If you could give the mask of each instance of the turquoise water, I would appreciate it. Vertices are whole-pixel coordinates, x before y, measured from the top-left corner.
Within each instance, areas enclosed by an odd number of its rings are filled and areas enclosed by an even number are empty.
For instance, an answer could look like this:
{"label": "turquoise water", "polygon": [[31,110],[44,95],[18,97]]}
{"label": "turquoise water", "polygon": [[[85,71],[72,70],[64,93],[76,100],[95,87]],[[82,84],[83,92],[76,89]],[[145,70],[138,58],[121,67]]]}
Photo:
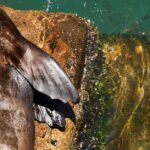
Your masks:
{"label": "turquoise water", "polygon": [[16,9],[34,9],[38,10],[55,11],[59,11],[73,13],[78,15],[89,20],[97,26],[99,31],[104,34],[122,34],[126,33],[133,34],[150,36],[150,29],[149,31],[150,23],[150,0],[143,0],[139,1],[135,0],[0,0],[0,4],[3,4],[7,6],[10,6]]}

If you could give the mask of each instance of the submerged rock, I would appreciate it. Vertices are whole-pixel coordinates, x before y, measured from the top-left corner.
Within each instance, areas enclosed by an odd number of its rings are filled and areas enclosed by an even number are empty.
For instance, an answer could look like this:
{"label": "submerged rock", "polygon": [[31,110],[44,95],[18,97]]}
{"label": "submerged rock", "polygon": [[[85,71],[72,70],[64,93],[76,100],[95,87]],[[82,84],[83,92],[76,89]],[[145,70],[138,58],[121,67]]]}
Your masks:
{"label": "submerged rock", "polygon": [[105,121],[102,127],[105,133],[106,149],[113,150],[118,150],[122,149],[127,150],[135,150],[140,149],[146,150],[150,149],[150,140],[149,142],[150,136],[149,128],[150,122],[150,110],[149,112],[150,106],[149,101],[150,95],[149,91],[150,87],[150,56],[149,43],[143,38],[128,36],[126,37],[110,37],[105,39],[103,46],[103,50],[105,57],[105,62],[107,66],[107,75],[109,79],[111,76],[111,85],[112,86],[108,85],[108,90],[112,91],[110,99],[106,103],[107,111],[105,111]]}
{"label": "submerged rock", "polygon": [[78,139],[79,149],[85,150],[83,149],[118,150],[150,150],[150,142],[149,144],[150,134],[149,130],[150,122],[150,106],[149,101],[150,95],[149,91],[150,87],[150,70],[149,72],[150,64],[150,56],[149,43],[142,36],[141,38],[129,36],[124,37],[118,36],[107,36],[101,38],[101,49],[97,52],[97,56],[92,61],[88,59],[88,66],[86,66],[88,72],[85,76],[85,80],[86,82],[84,88],[85,92],[84,97],[85,100],[83,105],[84,119],[83,123],[79,130]]}

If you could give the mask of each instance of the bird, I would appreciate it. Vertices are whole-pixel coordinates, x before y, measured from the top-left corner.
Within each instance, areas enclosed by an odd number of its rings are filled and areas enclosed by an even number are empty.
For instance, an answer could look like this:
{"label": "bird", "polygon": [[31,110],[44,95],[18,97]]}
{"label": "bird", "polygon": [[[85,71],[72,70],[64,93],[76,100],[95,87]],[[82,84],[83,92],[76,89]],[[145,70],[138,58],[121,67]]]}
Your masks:
{"label": "bird", "polygon": [[8,149],[33,150],[34,148],[35,133],[34,128],[34,119],[38,120],[39,122],[43,122],[50,126],[56,124],[61,127],[65,127],[65,118],[63,114],[57,110],[45,107],[47,105],[40,105],[40,103],[44,103],[44,99],[39,99],[36,93],[43,94],[47,99],[50,103],[54,103],[58,100],[66,105],[69,99],[70,100],[75,103],[79,103],[79,95],[75,87],[67,75],[56,61],[55,59],[50,56],[45,52],[34,44],[21,35],[21,34],[13,22],[4,10],[0,8],[0,119],[1,117],[0,126],[0,149]]}

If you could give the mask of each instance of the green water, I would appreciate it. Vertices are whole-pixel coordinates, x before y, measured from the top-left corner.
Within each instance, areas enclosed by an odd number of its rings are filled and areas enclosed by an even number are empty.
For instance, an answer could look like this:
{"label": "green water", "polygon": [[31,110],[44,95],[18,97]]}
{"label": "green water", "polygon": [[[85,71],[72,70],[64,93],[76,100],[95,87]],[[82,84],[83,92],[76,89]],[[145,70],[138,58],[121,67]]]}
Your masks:
{"label": "green water", "polygon": [[93,23],[97,26],[99,31],[104,34],[126,34],[145,35],[148,39],[150,36],[150,29],[149,31],[150,23],[150,0],[96,0],[0,0],[0,4],[3,4],[7,6],[10,6],[16,9],[33,9],[40,10],[55,11],[53,12],[59,11],[73,13],[87,19]]}

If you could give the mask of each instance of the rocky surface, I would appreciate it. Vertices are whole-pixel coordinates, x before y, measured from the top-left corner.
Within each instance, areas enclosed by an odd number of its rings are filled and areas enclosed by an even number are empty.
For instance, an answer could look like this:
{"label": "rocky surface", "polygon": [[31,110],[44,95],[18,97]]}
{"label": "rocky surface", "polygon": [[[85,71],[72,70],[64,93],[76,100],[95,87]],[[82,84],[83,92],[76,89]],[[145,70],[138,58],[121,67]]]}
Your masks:
{"label": "rocky surface", "polygon": [[[82,20],[78,17],[70,14],[60,13],[49,13],[41,11],[26,11],[14,10],[10,8],[4,6],[0,6],[0,8],[4,9],[8,14],[24,37],[28,39],[55,58],[57,61],[66,72],[75,85],[79,92],[81,88],[81,82],[83,71],[84,62],[85,54],[86,50],[87,40],[89,36],[89,28],[86,22]],[[35,122],[36,126],[36,135],[35,150],[39,150],[58,149],[65,150],[70,149],[70,147],[75,140],[75,135],[76,127],[73,122],[74,118],[74,114],[70,115],[71,114],[66,114],[67,118],[66,119],[66,127],[65,131],[61,131],[57,128],[52,129],[45,125],[37,122]],[[82,104],[74,105],[70,103],[74,111],[77,121],[80,116],[82,108],[81,105]]]}

